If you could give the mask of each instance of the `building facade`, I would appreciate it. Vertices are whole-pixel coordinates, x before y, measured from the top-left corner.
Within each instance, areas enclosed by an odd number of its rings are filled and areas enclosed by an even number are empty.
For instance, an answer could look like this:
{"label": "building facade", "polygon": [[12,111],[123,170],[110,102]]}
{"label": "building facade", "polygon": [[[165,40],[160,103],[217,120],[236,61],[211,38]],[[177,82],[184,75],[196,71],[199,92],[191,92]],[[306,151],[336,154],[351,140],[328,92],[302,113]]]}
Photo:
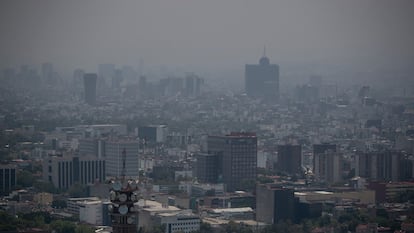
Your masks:
{"label": "building facade", "polygon": [[164,233],[169,233],[182,232],[187,233],[194,232],[200,230],[200,224],[201,222],[199,216],[195,215],[188,211],[179,211],[181,212],[165,213],[160,213],[156,215],[160,224],[165,224],[166,228]]}
{"label": "building facade", "polygon": [[93,73],[87,73],[83,75],[84,81],[84,89],[85,103],[89,104],[90,105],[95,105],[96,103],[96,89],[97,75]]}
{"label": "building facade", "polygon": [[168,129],[167,125],[152,125],[148,126],[143,126],[138,128],[138,136],[139,138],[148,142],[152,142],[159,143],[165,142],[168,133]]}
{"label": "building facade", "polygon": [[260,60],[258,65],[254,64],[246,64],[245,69],[245,91],[248,96],[257,97],[275,100],[277,101],[279,97],[279,66],[275,64],[270,64],[269,58],[264,55]]}
{"label": "building facade", "polygon": [[280,171],[287,172],[285,173],[292,174],[296,174],[301,172],[302,170],[302,150],[301,145],[279,145],[277,149],[278,151],[278,157],[277,164],[276,168]]}
{"label": "building facade", "polygon": [[264,184],[256,186],[256,221],[264,222],[270,224],[275,224],[283,220],[288,221],[289,220],[293,222],[295,218],[295,203],[294,190],[292,189],[286,188],[272,184]]}
{"label": "building facade", "polygon": [[126,154],[126,169],[125,173],[126,177],[135,178],[139,177],[139,142],[136,140],[109,140],[105,142],[105,153],[104,157],[106,165],[107,176],[112,177],[120,177],[122,170],[122,154],[124,150]]}
{"label": "building facade", "polygon": [[219,155],[215,154],[200,153],[196,155],[197,163],[196,161],[195,172],[198,182],[203,183],[216,183],[220,181],[219,178],[219,174],[221,174],[221,172],[219,160]]}
{"label": "building facade", "polygon": [[413,174],[413,161],[408,158],[408,156],[396,151],[379,151],[375,152],[370,152],[360,153],[356,155],[355,163],[356,169],[356,175],[362,177],[372,180],[381,181],[399,181],[410,180],[414,177]]}
{"label": "building facade", "polygon": [[17,176],[16,169],[14,166],[10,165],[0,165],[0,194],[2,195],[6,195],[10,193],[15,187],[17,183]]}
{"label": "building facade", "polygon": [[61,157],[53,156],[43,161],[43,177],[44,181],[53,183],[56,188],[64,190],[70,188],[73,184],[77,183],[85,185],[94,183],[99,182],[101,183],[105,181],[106,173],[106,165],[104,160],[93,157],[74,157],[70,156],[66,157]]}
{"label": "building facade", "polygon": [[103,210],[102,205],[103,207],[102,201],[98,200],[100,201],[86,201],[80,202],[78,203],[79,207],[79,221],[97,226],[103,225]]}
{"label": "building facade", "polygon": [[337,152],[336,144],[314,144],[313,147],[313,172],[317,180],[322,182],[333,183],[342,181],[343,162],[342,155]]}
{"label": "building facade", "polygon": [[249,188],[255,184],[257,169],[257,138],[255,133],[232,133],[225,136],[209,136],[207,143],[208,153],[218,155],[222,174],[217,177],[222,180],[226,187],[226,191],[234,191]]}
{"label": "building facade", "polygon": [[140,163],[139,158],[139,141],[134,139],[128,139],[91,138],[86,139],[80,140],[79,149],[79,153],[83,156],[93,156],[97,158],[101,159],[105,161],[106,169],[106,175],[109,177],[117,177],[121,174],[122,166],[122,153],[125,149],[126,155],[126,177],[139,177],[139,167]]}

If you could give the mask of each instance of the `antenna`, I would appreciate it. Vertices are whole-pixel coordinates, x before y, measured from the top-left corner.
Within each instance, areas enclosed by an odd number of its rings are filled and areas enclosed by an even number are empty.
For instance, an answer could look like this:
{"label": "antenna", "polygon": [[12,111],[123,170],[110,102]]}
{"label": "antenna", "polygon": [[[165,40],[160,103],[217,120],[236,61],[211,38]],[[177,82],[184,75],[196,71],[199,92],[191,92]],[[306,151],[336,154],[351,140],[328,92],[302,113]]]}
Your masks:
{"label": "antenna", "polygon": [[122,169],[121,174],[122,182],[126,181],[125,180],[126,172],[126,152],[125,147],[122,152]]}

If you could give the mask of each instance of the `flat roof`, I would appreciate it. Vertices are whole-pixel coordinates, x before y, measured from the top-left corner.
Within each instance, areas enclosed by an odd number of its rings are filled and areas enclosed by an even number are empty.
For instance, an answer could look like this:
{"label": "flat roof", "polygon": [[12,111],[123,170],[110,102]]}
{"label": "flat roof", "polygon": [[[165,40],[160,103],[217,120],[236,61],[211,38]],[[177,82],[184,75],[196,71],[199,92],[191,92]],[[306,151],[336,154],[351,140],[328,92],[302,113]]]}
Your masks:
{"label": "flat roof", "polygon": [[165,211],[177,211],[182,210],[174,206],[164,205],[161,203],[154,201],[148,200],[144,200],[146,201],[140,201],[135,204],[136,205],[145,210],[150,212]]}
{"label": "flat roof", "polygon": [[226,208],[214,209],[210,210],[214,213],[231,213],[248,212],[253,212],[253,209],[250,207],[243,207],[239,208]]}

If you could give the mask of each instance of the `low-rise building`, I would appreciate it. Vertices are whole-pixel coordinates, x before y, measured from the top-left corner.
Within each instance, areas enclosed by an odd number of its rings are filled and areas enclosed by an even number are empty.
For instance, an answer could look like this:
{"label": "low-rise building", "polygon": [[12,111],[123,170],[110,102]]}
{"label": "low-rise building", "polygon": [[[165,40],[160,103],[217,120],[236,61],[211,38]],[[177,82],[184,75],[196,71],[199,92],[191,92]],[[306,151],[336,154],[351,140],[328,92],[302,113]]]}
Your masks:
{"label": "low-rise building", "polygon": [[102,225],[103,223],[103,214],[102,201],[98,200],[97,201],[93,201],[85,200],[86,201],[82,201],[78,202],[79,210],[79,218],[80,222],[83,222],[94,225]]}
{"label": "low-rise building", "polygon": [[192,213],[190,212],[192,211],[181,211],[177,212],[165,213],[160,213],[156,215],[160,224],[165,224],[166,228],[164,233],[170,233],[181,232],[188,233],[196,231],[200,229],[200,218],[196,215]]}

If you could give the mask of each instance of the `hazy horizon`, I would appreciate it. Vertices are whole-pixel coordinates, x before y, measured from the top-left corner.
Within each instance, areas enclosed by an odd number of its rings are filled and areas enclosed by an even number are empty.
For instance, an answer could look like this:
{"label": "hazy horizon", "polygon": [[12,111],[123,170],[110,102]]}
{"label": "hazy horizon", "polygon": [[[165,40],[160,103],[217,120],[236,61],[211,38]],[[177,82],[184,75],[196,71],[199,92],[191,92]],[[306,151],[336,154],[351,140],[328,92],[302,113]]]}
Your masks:
{"label": "hazy horizon", "polygon": [[201,68],[208,72],[214,72],[214,69],[237,69],[247,63],[257,63],[266,45],[266,52],[272,63],[297,64],[340,64],[360,66],[410,66],[414,60],[414,2],[401,0],[395,1],[382,0],[352,1],[329,0],[301,1],[290,0],[276,1],[217,0],[205,1],[174,0],[170,1],[153,0],[143,1],[56,1],[52,0],[26,1],[21,0],[11,1],[6,0],[0,3],[0,30],[2,34],[0,41],[0,67],[4,68],[24,64],[40,64],[44,62],[53,62],[59,69],[68,70],[79,68],[94,71],[99,63],[111,63],[136,67],[140,65],[149,66],[164,66],[192,71]]}

